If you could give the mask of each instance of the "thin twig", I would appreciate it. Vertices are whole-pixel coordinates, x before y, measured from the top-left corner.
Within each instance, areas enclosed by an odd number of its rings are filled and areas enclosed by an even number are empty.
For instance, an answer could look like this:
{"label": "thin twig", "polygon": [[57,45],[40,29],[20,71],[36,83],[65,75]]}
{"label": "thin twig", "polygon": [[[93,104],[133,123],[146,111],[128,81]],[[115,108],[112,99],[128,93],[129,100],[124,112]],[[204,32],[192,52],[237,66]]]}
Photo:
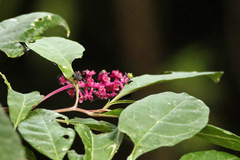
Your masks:
{"label": "thin twig", "polygon": [[77,108],[79,99],[79,92],[78,83],[75,83],[74,85],[76,89],[76,96],[75,105],[74,103],[73,108]]}
{"label": "thin twig", "polygon": [[55,90],[47,95],[36,105],[31,108],[34,109],[34,108],[45,100],[54,95],[62,91],[67,89],[72,88],[75,86],[71,84],[64,86],[56,90]]}
{"label": "thin twig", "polygon": [[75,111],[83,113],[93,117],[107,117],[114,118],[118,118],[118,116],[108,115],[100,114],[107,111],[111,111],[108,109],[104,109],[90,110],[86,110],[81,108],[77,108],[73,106],[71,107],[65,108],[53,110],[54,111],[59,113],[64,112],[68,112]]}

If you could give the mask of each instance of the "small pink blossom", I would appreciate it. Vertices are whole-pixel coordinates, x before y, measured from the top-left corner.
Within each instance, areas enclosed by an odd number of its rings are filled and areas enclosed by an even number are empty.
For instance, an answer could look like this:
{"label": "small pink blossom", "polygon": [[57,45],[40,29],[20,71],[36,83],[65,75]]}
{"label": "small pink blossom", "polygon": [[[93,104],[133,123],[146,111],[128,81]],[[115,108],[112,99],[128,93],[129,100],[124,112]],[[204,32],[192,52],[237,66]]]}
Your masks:
{"label": "small pink blossom", "polygon": [[121,79],[122,77],[122,73],[118,70],[113,70],[111,76],[111,77]]}
{"label": "small pink blossom", "polygon": [[75,89],[68,89],[67,92],[68,93],[70,97],[74,97],[75,95]]}
{"label": "small pink blossom", "polygon": [[64,85],[69,84],[69,83],[66,78],[62,75],[63,76],[59,77],[59,83],[60,85]]}
{"label": "small pink blossom", "polygon": [[[103,70],[98,74],[97,82],[93,77],[96,73],[94,70],[90,71],[91,70],[85,70],[81,72],[80,71],[76,71],[73,76],[75,80],[78,84],[79,90],[79,103],[81,103],[86,100],[94,101],[93,100],[95,96],[96,97],[100,99],[107,99],[112,98],[118,95],[119,91],[120,92],[124,85],[128,84],[130,82],[130,78],[127,74],[123,75],[119,70],[112,70],[111,74]],[[67,85],[71,84],[74,85],[73,82],[68,81],[64,76],[60,76],[59,81],[60,85]],[[73,89],[68,89],[67,92],[69,96],[74,97],[76,92],[75,88],[71,88]]]}

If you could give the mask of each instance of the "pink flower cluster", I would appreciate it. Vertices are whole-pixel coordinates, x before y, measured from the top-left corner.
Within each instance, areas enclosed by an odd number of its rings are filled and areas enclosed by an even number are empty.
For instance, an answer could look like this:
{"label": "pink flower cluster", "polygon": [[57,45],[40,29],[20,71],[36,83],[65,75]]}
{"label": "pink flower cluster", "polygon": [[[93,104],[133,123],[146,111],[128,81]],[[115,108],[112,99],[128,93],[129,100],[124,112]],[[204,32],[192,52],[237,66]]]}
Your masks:
{"label": "pink flower cluster", "polygon": [[127,85],[130,81],[130,77],[126,74],[124,75],[118,70],[113,70],[110,75],[110,73],[103,70],[98,74],[98,76],[97,80],[94,80],[93,75],[97,74],[94,70],[90,71],[89,70],[85,70],[81,72],[80,71],[76,71],[73,75],[73,80],[68,80],[63,76],[60,77],[59,80],[60,85],[72,85],[72,88],[67,90],[67,93],[72,97],[75,95],[76,91],[73,84],[74,81],[78,83],[79,91],[79,103],[81,103],[85,100],[89,100],[91,101],[96,97],[100,98],[101,99],[107,99],[115,97],[121,90],[126,83]]}

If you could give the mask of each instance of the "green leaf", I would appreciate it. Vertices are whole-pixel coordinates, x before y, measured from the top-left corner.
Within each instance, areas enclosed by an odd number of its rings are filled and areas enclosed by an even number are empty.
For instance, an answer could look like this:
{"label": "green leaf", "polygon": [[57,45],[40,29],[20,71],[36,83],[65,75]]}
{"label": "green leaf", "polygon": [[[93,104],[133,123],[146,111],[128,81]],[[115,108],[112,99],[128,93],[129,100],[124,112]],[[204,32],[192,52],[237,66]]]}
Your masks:
{"label": "green leaf", "polygon": [[223,152],[212,150],[208,151],[203,151],[191,153],[187,154],[183,156],[182,156],[180,160],[240,160],[240,158],[237,157],[228,153],[224,152]]}
{"label": "green leaf", "polygon": [[65,116],[60,114],[53,111],[42,109],[34,109],[36,110],[32,111],[26,119],[20,123],[18,129],[23,138],[34,148],[41,153],[52,159],[57,160],[61,160],[68,151],[70,148],[73,142],[75,135],[75,133],[73,129],[61,127],[56,121],[56,117],[57,118],[69,119]]}
{"label": "green leaf", "polygon": [[38,36],[48,29],[57,26],[62,26],[67,30],[67,34],[69,37],[70,32],[69,28],[66,22],[63,18],[58,15],[50,13],[44,12],[36,12],[32,13],[23,15],[0,22],[0,50],[1,50],[7,54],[7,56],[13,58],[18,57],[24,54],[24,47],[18,42],[26,42],[24,43],[36,41],[35,40],[39,37]]}
{"label": "green leaf", "polygon": [[83,46],[78,43],[77,42],[58,37],[44,37],[41,39],[36,40],[34,43],[28,43],[28,46],[37,53],[41,56],[52,62],[56,63],[63,73],[66,78],[70,78],[73,74],[74,72],[71,64],[74,59],[82,57],[84,50]]}
{"label": "green leaf", "polygon": [[30,93],[24,94],[17,92],[11,89],[8,89],[7,104],[8,102],[10,117],[12,122],[13,122],[15,130],[19,123],[25,119],[31,110],[33,106],[38,104],[44,96],[40,95],[40,93],[36,91]]}
{"label": "green leaf", "polygon": [[111,160],[114,155],[117,151],[121,143],[123,138],[123,134],[116,129],[113,131],[109,133],[99,134],[100,135],[93,134],[89,128],[85,125],[81,124],[77,124],[76,126],[75,124],[75,129],[81,138],[85,148],[85,154],[83,158],[85,160]]}
{"label": "green leaf", "polygon": [[170,92],[166,92],[158,94],[151,95],[140,100],[128,106],[121,114],[119,118],[119,124],[118,126],[120,131],[127,134],[130,137],[134,144],[134,148],[131,154],[128,158],[128,160],[134,160],[141,155],[147,152],[163,146],[172,146],[186,139],[190,138],[199,132],[203,128],[205,127],[208,121],[209,112],[209,108],[200,100],[188,95],[184,93],[178,94]]}
{"label": "green leaf", "polygon": [[113,110],[112,110],[108,112],[103,113],[103,115],[107,115],[118,116],[119,117],[121,113],[124,109],[122,108],[118,108]]}
{"label": "green leaf", "polygon": [[124,86],[124,87],[120,93],[111,101],[114,102],[119,99],[125,96],[126,95],[131,93],[144,87],[145,87],[158,83],[160,83],[175,80],[180,79],[189,78],[201,76],[209,76],[214,82],[218,82],[219,81],[221,76],[224,73],[222,72],[171,72],[170,74],[156,75],[144,75],[132,78],[132,82],[129,84]]}
{"label": "green leaf", "polygon": [[231,149],[236,151],[240,151],[240,137],[228,131],[217,127],[212,125],[207,125],[204,129],[200,131],[197,135],[202,138],[209,142],[210,142],[214,144],[219,145],[223,147]]}
{"label": "green leaf", "polygon": [[75,150],[71,150],[69,151],[68,152],[68,159],[71,160],[83,160],[83,155],[81,155],[77,154]]}
{"label": "green leaf", "polygon": [[25,153],[24,148],[21,143],[21,141],[17,133],[15,132],[13,127],[9,119],[2,108],[1,104],[0,107],[0,127],[1,125],[0,134],[0,159],[3,160],[25,160]]}
{"label": "green leaf", "polygon": [[70,119],[69,122],[71,124],[75,124],[73,125],[79,124],[83,124],[94,130],[104,132],[110,132],[116,129],[116,126],[114,124],[104,121],[100,121],[90,118],[81,118],[75,117],[74,119]]}

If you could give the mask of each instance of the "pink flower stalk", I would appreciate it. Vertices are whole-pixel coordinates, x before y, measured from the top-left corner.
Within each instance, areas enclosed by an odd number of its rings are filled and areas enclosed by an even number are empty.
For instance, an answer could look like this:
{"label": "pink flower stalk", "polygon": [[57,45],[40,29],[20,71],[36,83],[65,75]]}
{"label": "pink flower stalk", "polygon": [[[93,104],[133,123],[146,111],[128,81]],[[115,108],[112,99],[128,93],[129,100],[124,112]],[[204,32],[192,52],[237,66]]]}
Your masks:
{"label": "pink flower stalk", "polygon": [[[98,74],[97,82],[93,77],[96,73],[94,70],[90,71],[91,70],[85,70],[81,72],[80,71],[76,71],[73,76],[73,80],[72,81],[68,80],[63,76],[62,75],[59,79],[59,84],[62,85],[73,85],[74,87],[73,81],[77,82],[78,83],[79,91],[79,103],[81,103],[86,100],[88,100],[93,101],[94,97],[96,97],[102,99],[107,99],[112,98],[118,95],[118,93],[122,90],[123,86],[129,83],[130,82],[130,78],[127,74],[123,75],[119,70],[112,70],[111,74],[103,70]],[[76,92],[76,88],[71,88],[67,90],[67,92],[70,97],[74,97]]]}

